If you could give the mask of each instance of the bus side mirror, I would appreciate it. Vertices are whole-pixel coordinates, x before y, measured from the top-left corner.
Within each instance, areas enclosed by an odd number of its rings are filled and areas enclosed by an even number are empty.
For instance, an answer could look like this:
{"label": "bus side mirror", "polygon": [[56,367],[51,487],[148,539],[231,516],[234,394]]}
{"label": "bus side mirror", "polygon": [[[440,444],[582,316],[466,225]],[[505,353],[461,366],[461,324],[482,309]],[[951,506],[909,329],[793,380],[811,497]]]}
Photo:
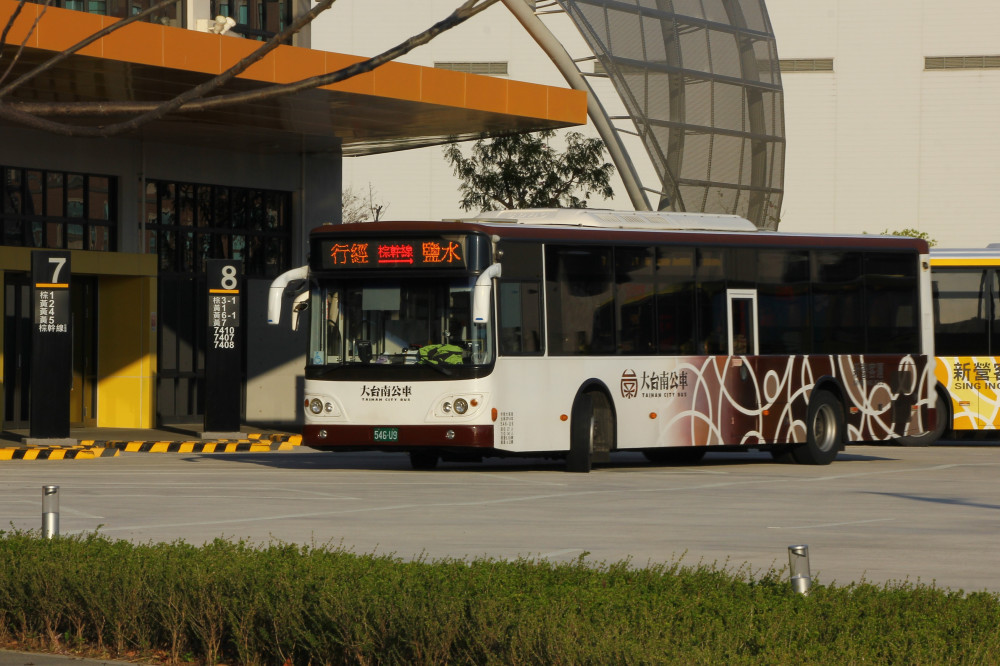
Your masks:
{"label": "bus side mirror", "polygon": [[497,263],[490,265],[478,278],[473,289],[472,317],[474,324],[487,324],[490,320],[490,311],[492,287],[492,279],[501,277],[501,265]]}
{"label": "bus side mirror", "polygon": [[282,298],[285,289],[293,280],[307,280],[309,276],[309,270],[307,265],[301,267],[289,270],[276,278],[271,284],[269,290],[267,313],[267,318],[268,324],[275,325],[279,323],[281,310]]}

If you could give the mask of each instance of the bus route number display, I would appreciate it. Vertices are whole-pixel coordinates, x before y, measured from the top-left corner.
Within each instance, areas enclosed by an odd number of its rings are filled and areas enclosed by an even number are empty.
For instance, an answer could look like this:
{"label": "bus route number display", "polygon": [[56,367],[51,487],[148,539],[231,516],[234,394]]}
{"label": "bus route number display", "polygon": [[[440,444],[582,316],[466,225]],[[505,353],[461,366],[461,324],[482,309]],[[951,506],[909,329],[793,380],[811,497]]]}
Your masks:
{"label": "bus route number display", "polygon": [[372,238],[340,239],[325,239],[321,241],[322,268],[327,270],[415,268],[427,269],[444,268],[467,268],[464,236],[415,239],[376,239]]}
{"label": "bus route number display", "polygon": [[38,332],[43,334],[51,333],[70,334],[70,300],[69,277],[70,273],[68,256],[50,256],[46,254],[41,260],[34,286],[34,322]]}
{"label": "bus route number display", "polygon": [[236,330],[239,326],[240,316],[240,288],[241,267],[233,263],[222,263],[216,267],[216,284],[211,285],[209,289],[209,309],[208,316],[212,348],[217,349],[225,349],[230,350],[236,348]]}
{"label": "bus route number display", "polygon": [[213,346],[217,349],[233,349],[235,345],[235,331],[239,323],[239,307],[238,296],[211,294],[211,325],[213,333]]}

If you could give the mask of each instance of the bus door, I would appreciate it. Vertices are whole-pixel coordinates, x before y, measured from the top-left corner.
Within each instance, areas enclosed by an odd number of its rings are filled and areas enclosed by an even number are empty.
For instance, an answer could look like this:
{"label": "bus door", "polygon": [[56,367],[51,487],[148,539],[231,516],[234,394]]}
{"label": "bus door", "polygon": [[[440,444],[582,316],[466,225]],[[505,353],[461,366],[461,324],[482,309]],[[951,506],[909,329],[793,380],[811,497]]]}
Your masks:
{"label": "bus door", "polygon": [[728,355],[733,356],[752,356],[758,354],[757,290],[753,289],[728,289],[727,294],[728,332]]}
{"label": "bus door", "polygon": [[952,403],[952,423],[948,426],[955,430],[995,429],[1000,427],[1000,305],[1000,281],[997,270],[991,267],[946,267],[933,268],[935,334],[937,361],[937,378],[948,390]]}
{"label": "bus door", "polygon": [[728,421],[729,432],[723,435],[727,443],[743,443],[745,433],[756,431],[761,433],[763,425],[758,417],[750,416],[760,409],[760,392],[755,382],[757,358],[753,358],[759,352],[758,337],[757,290],[739,289],[727,289],[727,319],[728,357],[725,367],[726,390],[733,410]]}

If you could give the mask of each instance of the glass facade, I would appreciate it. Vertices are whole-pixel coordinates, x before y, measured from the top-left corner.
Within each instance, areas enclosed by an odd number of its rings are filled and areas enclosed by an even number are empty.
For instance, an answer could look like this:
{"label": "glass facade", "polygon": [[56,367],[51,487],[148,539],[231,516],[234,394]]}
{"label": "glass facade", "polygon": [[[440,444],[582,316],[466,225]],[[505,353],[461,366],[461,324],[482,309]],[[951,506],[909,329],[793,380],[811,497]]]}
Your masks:
{"label": "glass facade", "polygon": [[112,251],[116,250],[117,204],[117,179],[111,176],[14,167],[0,167],[3,181],[3,205],[0,214],[3,245],[54,249]]}
{"label": "glass facade", "polygon": [[775,39],[763,0],[555,0],[576,25],[619,94],[655,168],[661,187],[660,210],[739,214],[765,229],[777,229],[781,205],[785,149],[782,88]]}
{"label": "glass facade", "polygon": [[[272,2],[264,0],[210,0],[210,12],[212,17],[219,16],[232,17],[236,22],[230,33],[257,40],[267,40],[288,26],[292,20],[292,2]],[[54,0],[51,5],[66,9],[121,18],[135,15],[157,4],[155,0]],[[161,9],[144,20],[148,22],[175,27],[195,27],[185,23],[183,3],[178,2]],[[40,4],[46,4],[40,0],[28,0]]]}
{"label": "glass facade", "polygon": [[144,251],[159,256],[157,409],[160,422],[180,422],[203,413],[204,351],[207,305],[205,289],[206,259],[231,259],[243,261],[245,278],[270,279],[289,269],[291,245],[291,193],[279,191],[148,179],[145,184],[145,209]]}
{"label": "glass facade", "polygon": [[278,33],[292,22],[292,2],[272,2],[261,0],[211,0],[211,13],[212,17],[220,15],[233,18],[237,23],[231,30],[249,39],[266,40]]}
{"label": "glass facade", "polygon": [[[157,4],[155,0],[55,0],[52,5],[61,8],[121,18],[135,15]],[[183,10],[182,3],[178,2],[163,8],[145,20],[152,23],[180,27]],[[45,4],[37,0],[33,0],[39,4]]]}
{"label": "glass facade", "polygon": [[204,272],[206,258],[243,260],[247,277],[273,278],[288,268],[291,226],[290,216],[291,196],[289,192],[166,181],[147,181],[145,188],[145,223],[144,252],[158,255],[160,273],[198,274]]}

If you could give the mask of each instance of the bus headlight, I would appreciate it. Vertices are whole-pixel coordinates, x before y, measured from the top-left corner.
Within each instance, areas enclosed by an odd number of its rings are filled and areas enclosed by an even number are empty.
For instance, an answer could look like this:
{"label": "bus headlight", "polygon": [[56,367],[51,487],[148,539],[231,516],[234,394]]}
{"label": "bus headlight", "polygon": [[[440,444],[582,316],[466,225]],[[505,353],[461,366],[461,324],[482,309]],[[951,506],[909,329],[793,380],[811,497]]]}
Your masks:
{"label": "bus headlight", "polygon": [[323,404],[321,400],[317,398],[313,398],[309,403],[309,410],[314,414],[320,414],[323,410]]}
{"label": "bus headlight", "polygon": [[439,395],[429,415],[430,419],[437,418],[453,419],[458,418],[465,419],[474,417],[482,411],[487,394],[468,392]]}

